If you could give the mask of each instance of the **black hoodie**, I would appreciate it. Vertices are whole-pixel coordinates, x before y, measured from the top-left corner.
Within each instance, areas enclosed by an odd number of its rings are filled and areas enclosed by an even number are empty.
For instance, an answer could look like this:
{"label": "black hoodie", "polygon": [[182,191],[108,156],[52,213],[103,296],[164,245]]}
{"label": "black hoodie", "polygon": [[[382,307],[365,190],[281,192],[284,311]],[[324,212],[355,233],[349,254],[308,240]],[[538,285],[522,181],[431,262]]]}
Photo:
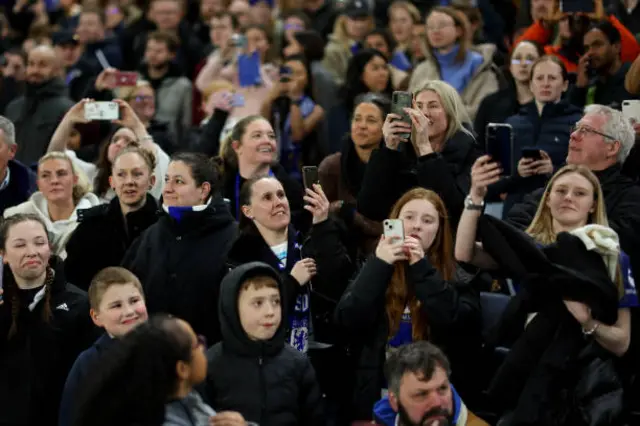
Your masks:
{"label": "black hoodie", "polygon": [[15,159],[29,166],[45,154],[51,138],[60,121],[73,103],[67,96],[67,88],[61,79],[55,78],[40,84],[27,84],[25,94],[12,101],[6,108],[4,115],[16,125],[16,140],[18,144],[18,148]]}
{"label": "black hoodie", "polygon": [[122,265],[137,275],[143,286],[149,313],[165,312],[182,318],[188,322],[197,333],[205,335],[210,342],[217,342],[221,339],[216,312],[219,284],[226,271],[225,262],[228,251],[236,236],[236,226],[222,198],[214,198],[204,210],[184,212],[179,220],[165,213],[132,244],[123,259]]}
{"label": "black hoodie", "polygon": [[[274,336],[268,341],[251,340],[241,325],[238,309],[238,298],[241,286],[247,279],[257,276],[269,276],[277,281],[281,295],[286,291],[278,273],[268,265],[260,262],[251,262],[240,266],[229,272],[222,282],[220,290],[220,300],[218,313],[223,340],[208,351],[208,375],[206,385],[206,396],[215,411],[236,411],[241,413],[247,421],[256,422],[262,426],[309,426],[325,424],[321,393],[312,366],[306,355],[285,344],[285,321],[281,321]],[[282,319],[286,318],[286,306],[283,305]]]}

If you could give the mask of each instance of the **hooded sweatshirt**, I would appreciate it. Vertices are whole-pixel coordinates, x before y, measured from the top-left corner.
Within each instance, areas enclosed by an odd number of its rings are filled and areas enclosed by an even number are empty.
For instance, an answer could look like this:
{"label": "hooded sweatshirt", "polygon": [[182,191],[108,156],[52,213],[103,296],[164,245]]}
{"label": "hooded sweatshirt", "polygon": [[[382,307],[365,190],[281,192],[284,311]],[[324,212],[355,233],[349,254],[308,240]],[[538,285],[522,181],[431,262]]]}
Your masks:
{"label": "hooded sweatshirt", "polygon": [[50,241],[53,243],[54,253],[62,259],[66,259],[66,253],[65,246],[71,235],[77,226],[77,213],[79,209],[87,209],[98,205],[101,203],[98,197],[92,193],[87,193],[77,202],[74,210],[69,218],[65,220],[52,221],[49,215],[47,201],[43,194],[39,191],[32,194],[28,201],[17,206],[6,209],[4,213],[4,217],[8,217],[20,213],[28,213],[35,214],[43,220],[47,227],[47,230],[50,234]]}
{"label": "hooded sweatshirt", "polygon": [[[266,263],[250,262],[234,269],[222,280],[218,313],[223,340],[207,351],[208,365],[208,375],[206,385],[206,394],[215,411],[236,411],[241,413],[247,421],[256,422],[262,426],[322,425],[324,420],[320,390],[311,364],[306,356],[285,343],[285,322],[281,321],[273,337],[265,341],[251,340],[241,325],[238,309],[238,299],[241,286],[251,277],[262,276],[272,277],[278,284],[281,300],[285,300],[285,288],[278,273]],[[286,318],[286,311],[282,313],[281,318]],[[286,306],[282,304],[283,312]]]}

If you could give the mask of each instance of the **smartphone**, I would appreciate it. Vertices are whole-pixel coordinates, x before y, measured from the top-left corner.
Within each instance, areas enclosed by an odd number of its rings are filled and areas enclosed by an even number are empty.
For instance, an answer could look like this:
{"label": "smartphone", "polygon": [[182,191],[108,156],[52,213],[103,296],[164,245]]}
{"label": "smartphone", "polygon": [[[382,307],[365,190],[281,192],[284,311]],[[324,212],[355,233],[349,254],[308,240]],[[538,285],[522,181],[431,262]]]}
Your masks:
{"label": "smartphone", "polygon": [[234,47],[243,49],[246,48],[247,44],[247,39],[245,35],[241,34],[233,34],[231,38],[231,45]]}
{"label": "smartphone", "polygon": [[595,13],[595,2],[592,0],[560,0],[560,9],[562,13]]}
{"label": "smartphone", "polygon": [[523,148],[522,151],[522,157],[525,158],[536,160],[541,160],[542,158],[540,151],[540,150],[532,148]]}
{"label": "smartphone", "polygon": [[245,104],[245,99],[243,95],[238,93],[234,93],[232,96],[232,100],[231,103],[232,107],[243,107]]}
{"label": "smartphone", "polygon": [[[404,108],[412,108],[413,97],[410,92],[398,91],[393,91],[392,97],[391,112],[398,115],[402,117],[401,121],[409,124],[410,125],[412,124],[411,119],[408,114],[404,110]],[[399,135],[404,139],[409,140],[412,134],[409,133]]]}
{"label": "smartphone", "polygon": [[116,74],[116,85],[119,87],[123,87],[136,86],[138,78],[138,74],[136,72],[118,71]]}
{"label": "smartphone", "polygon": [[305,188],[313,189],[312,184],[319,184],[319,176],[318,167],[314,166],[302,166],[303,179],[303,183]]}
{"label": "smartphone", "polygon": [[120,117],[118,104],[115,102],[89,102],[84,105],[84,109],[85,119],[90,121],[97,120],[116,120]]}
{"label": "smartphone", "polygon": [[239,82],[240,87],[253,87],[260,86],[262,83],[260,72],[260,59],[258,51],[251,54],[242,54],[238,56],[238,62],[237,62]]}
{"label": "smartphone", "polygon": [[640,100],[624,100],[622,103],[622,112],[625,118],[633,124],[640,123]]}
{"label": "smartphone", "polygon": [[395,242],[404,242],[404,232],[403,221],[400,219],[387,219],[383,221],[383,229],[384,235],[386,239],[391,239]]}
{"label": "smartphone", "polygon": [[287,66],[281,66],[280,69],[280,82],[285,83],[287,83],[291,81],[292,71],[291,67]]}
{"label": "smartphone", "polygon": [[514,168],[513,145],[513,130],[512,125],[500,123],[489,123],[486,128],[486,151],[493,161],[497,162],[501,165],[504,175],[510,176]]}

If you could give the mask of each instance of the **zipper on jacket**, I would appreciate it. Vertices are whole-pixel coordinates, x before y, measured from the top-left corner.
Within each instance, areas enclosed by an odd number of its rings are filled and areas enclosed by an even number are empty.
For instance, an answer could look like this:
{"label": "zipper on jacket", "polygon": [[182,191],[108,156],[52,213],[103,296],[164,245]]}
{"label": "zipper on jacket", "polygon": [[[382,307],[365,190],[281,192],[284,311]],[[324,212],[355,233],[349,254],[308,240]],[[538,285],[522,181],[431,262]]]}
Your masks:
{"label": "zipper on jacket", "polygon": [[266,386],[264,377],[263,364],[263,358],[261,355],[258,359],[259,375],[259,384],[261,396],[260,399],[261,403],[260,410],[260,424],[263,425],[267,424],[266,421]]}

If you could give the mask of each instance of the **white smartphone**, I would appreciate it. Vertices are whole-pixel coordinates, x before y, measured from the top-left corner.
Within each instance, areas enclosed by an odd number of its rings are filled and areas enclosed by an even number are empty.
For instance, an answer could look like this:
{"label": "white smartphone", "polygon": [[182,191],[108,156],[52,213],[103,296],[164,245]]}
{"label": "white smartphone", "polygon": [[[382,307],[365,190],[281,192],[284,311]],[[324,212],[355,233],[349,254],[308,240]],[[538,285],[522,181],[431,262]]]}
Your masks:
{"label": "white smartphone", "polygon": [[633,124],[640,123],[640,100],[624,100],[622,103],[622,112],[625,118]]}
{"label": "white smartphone", "polygon": [[383,221],[383,230],[385,238],[394,240],[394,242],[404,242],[404,232],[403,221],[400,219],[387,219]]}
{"label": "white smartphone", "polygon": [[95,120],[115,120],[119,119],[119,105],[115,102],[89,102],[84,105],[84,109],[85,119],[90,121]]}

